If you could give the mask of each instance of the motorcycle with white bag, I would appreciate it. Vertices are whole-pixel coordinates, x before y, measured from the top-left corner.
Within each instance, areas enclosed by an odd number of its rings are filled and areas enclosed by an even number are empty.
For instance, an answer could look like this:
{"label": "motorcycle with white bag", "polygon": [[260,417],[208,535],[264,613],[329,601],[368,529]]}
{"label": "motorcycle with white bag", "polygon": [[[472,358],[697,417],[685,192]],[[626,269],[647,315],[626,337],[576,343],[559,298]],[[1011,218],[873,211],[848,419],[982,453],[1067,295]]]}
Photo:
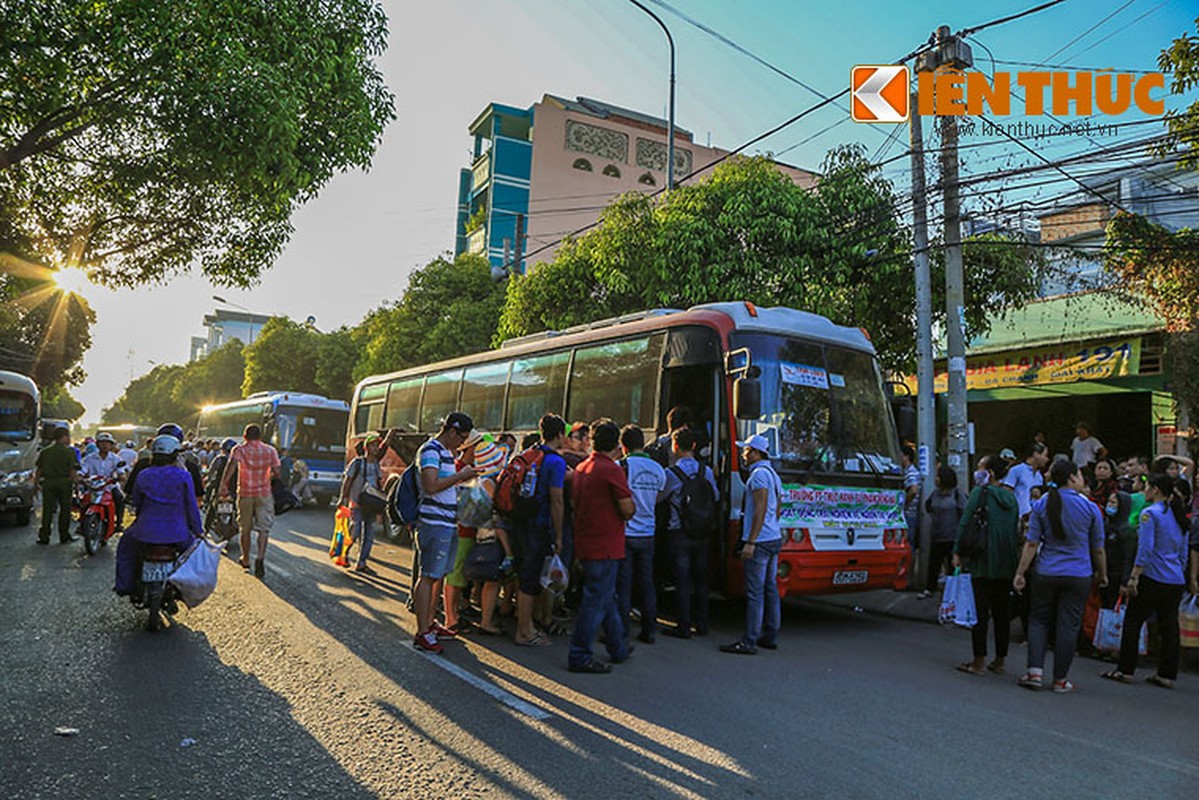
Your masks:
{"label": "motorcycle with white bag", "polygon": [[178,613],[180,600],[190,609],[199,605],[215,590],[219,566],[220,547],[200,538],[195,538],[182,552],[174,545],[142,544],[139,550],[138,582],[134,595],[134,606],[145,608],[150,612],[145,626],[148,631],[160,630],[166,622],[173,624],[173,616]]}

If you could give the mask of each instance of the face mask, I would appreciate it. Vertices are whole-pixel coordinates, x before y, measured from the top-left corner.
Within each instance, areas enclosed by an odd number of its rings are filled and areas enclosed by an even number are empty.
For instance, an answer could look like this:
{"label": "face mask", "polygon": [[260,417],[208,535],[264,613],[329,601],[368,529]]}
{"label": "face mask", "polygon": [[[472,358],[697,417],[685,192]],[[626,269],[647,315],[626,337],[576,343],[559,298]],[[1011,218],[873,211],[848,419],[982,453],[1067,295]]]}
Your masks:
{"label": "face mask", "polygon": [[984,486],[988,484],[990,476],[988,470],[977,470],[973,476],[975,484],[979,486]]}
{"label": "face mask", "polygon": [[1115,516],[1118,512],[1118,503],[1114,497],[1111,501],[1109,501],[1105,508],[1106,512],[1109,516]]}

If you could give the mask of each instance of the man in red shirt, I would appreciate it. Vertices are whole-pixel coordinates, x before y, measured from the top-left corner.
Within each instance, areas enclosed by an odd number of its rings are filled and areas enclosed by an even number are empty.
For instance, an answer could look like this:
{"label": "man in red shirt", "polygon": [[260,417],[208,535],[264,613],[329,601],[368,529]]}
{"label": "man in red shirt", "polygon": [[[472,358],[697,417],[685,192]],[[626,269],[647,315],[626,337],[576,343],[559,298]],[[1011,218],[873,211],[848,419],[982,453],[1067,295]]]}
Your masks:
{"label": "man in red shirt", "polygon": [[[252,531],[258,531],[257,556],[253,569],[256,577],[264,578],[264,560],[270,531],[274,521],[274,502],[271,483],[278,476],[281,461],[275,448],[261,441],[261,427],[251,424],[244,428],[244,442],[231,450],[229,461],[237,464],[237,515],[240,534],[241,555],[239,562],[245,570],[250,570],[249,556]],[[232,471],[226,467],[222,480],[220,494],[222,498],[229,496],[228,486]]]}
{"label": "man in red shirt", "polygon": [[[624,471],[614,459],[619,450],[620,429],[613,421],[605,419],[592,423],[591,434],[593,452],[575,471],[572,490],[575,513],[574,543],[575,553],[581,562],[584,581],[582,599],[569,651],[568,664],[570,671],[599,674],[610,672],[611,664],[626,661],[631,651],[615,600],[616,577],[625,554],[625,521],[633,516],[635,508]],[[604,627],[610,663],[595,659],[592,652],[592,642],[601,623]]]}

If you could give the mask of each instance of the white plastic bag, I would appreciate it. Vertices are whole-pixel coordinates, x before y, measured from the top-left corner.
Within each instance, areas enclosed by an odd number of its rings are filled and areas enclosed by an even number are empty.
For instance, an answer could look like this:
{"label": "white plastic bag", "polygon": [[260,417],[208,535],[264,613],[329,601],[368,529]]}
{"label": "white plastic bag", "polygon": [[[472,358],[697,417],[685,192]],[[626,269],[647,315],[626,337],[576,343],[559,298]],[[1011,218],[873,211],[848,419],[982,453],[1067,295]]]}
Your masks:
{"label": "white plastic bag", "polygon": [[939,623],[944,624],[953,624],[961,627],[972,628],[977,624],[977,616],[970,574],[958,572],[947,577],[939,613]]}
{"label": "white plastic bag", "polygon": [[204,601],[216,588],[220,556],[220,547],[198,537],[189,549],[176,560],[175,570],[168,580],[179,592],[182,600],[190,608],[194,608]]}
{"label": "white plastic bag", "polygon": [[[1100,652],[1115,653],[1119,652],[1124,631],[1125,612],[1126,608],[1122,597],[1117,600],[1114,609],[1100,609],[1092,644]],[[1148,651],[1147,647],[1148,635],[1147,624],[1143,624],[1139,633],[1138,650],[1139,655],[1146,655]]]}
{"label": "white plastic bag", "polygon": [[545,558],[540,579],[541,586],[556,593],[564,590],[567,585],[567,576],[565,567],[561,559],[555,552]]}
{"label": "white plastic bag", "polygon": [[1194,648],[1199,646],[1199,595],[1185,594],[1181,602],[1179,609],[1180,641],[1182,647]]}

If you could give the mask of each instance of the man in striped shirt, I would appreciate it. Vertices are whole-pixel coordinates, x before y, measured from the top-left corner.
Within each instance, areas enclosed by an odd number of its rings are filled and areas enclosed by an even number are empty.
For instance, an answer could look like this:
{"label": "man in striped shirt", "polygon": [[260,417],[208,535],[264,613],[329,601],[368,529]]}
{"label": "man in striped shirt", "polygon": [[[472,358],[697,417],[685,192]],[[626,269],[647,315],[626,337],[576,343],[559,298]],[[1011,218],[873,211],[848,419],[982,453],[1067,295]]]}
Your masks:
{"label": "man in striped shirt", "polygon": [[437,654],[443,650],[438,640],[453,637],[455,633],[433,619],[433,588],[453,567],[457,542],[457,485],[479,475],[473,464],[457,470],[454,454],[467,442],[474,423],[465,413],[453,412],[446,417],[438,436],[422,445],[417,454],[421,483],[421,495],[417,523],[417,549],[419,560],[419,578],[414,588],[415,608],[418,626],[413,646]]}

